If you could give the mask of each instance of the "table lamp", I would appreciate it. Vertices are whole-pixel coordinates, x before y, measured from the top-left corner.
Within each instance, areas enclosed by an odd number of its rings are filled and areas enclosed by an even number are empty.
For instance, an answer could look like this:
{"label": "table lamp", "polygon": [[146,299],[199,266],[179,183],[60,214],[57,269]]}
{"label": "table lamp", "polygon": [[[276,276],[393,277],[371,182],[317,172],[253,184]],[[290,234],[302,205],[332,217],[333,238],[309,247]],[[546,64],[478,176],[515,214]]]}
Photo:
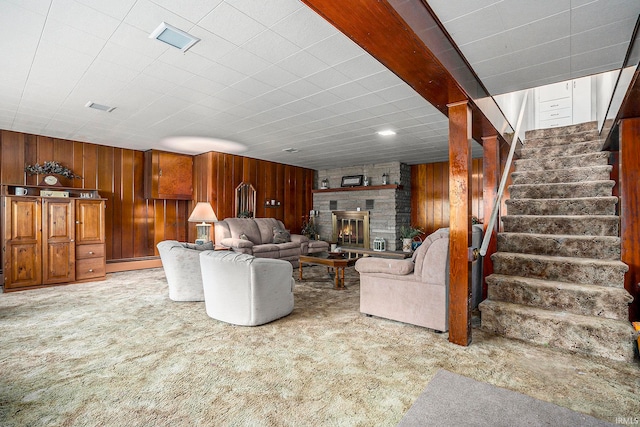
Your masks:
{"label": "table lamp", "polygon": [[210,234],[209,232],[211,225],[207,223],[217,222],[218,220],[209,202],[198,202],[192,212],[188,220],[190,222],[201,222],[196,227],[197,233],[196,244],[203,244],[210,241]]}

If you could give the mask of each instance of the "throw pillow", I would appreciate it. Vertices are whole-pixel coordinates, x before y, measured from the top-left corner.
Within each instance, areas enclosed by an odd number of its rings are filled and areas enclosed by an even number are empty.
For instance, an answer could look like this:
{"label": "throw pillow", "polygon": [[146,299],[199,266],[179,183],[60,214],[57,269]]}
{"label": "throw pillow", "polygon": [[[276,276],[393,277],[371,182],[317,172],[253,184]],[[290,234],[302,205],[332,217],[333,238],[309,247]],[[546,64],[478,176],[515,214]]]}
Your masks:
{"label": "throw pillow", "polygon": [[243,240],[249,240],[248,236],[244,233],[243,233],[239,235],[239,238]]}
{"label": "throw pillow", "polygon": [[274,226],[273,231],[273,243],[276,244],[291,242],[291,237],[289,231],[285,230],[281,230]]}

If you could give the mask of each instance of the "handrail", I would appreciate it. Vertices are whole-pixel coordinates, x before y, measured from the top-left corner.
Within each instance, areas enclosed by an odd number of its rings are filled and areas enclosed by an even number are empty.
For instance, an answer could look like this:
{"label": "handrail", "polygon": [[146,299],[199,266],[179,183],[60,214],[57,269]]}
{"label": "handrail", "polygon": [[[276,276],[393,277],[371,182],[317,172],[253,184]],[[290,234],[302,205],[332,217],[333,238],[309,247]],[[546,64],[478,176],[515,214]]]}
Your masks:
{"label": "handrail", "polygon": [[497,217],[502,197],[511,166],[520,131],[522,121],[526,107],[527,100],[530,90],[526,90],[524,95],[518,118],[511,142],[510,150],[506,162],[499,186],[498,191],[492,212],[485,233],[480,250],[480,256],[485,256],[491,239],[492,233]]}

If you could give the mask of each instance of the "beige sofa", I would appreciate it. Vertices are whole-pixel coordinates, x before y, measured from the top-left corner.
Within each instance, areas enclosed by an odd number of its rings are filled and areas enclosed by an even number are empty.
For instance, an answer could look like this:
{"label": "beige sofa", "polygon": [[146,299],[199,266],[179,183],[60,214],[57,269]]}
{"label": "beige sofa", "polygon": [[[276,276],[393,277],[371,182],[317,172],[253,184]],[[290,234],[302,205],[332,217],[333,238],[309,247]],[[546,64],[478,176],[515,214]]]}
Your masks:
{"label": "beige sofa", "polygon": [[[448,250],[449,244],[449,228],[442,228],[428,236],[414,253],[412,258],[404,260],[367,257],[358,259],[354,267],[360,274],[360,312],[425,327],[444,332],[448,330],[449,268]],[[477,272],[481,266],[481,262],[475,260],[472,266],[472,284],[474,297],[481,292],[481,272]],[[478,247],[481,241],[482,225],[473,227],[473,247]]]}
{"label": "beige sofa", "polygon": [[274,229],[285,232],[285,227],[281,221],[273,218],[228,218],[215,223],[215,243],[232,248],[236,252],[252,255],[259,258],[270,258],[290,261],[296,267],[300,254],[306,254],[308,250],[309,240],[306,236],[295,234],[290,234],[290,242],[274,243]]}

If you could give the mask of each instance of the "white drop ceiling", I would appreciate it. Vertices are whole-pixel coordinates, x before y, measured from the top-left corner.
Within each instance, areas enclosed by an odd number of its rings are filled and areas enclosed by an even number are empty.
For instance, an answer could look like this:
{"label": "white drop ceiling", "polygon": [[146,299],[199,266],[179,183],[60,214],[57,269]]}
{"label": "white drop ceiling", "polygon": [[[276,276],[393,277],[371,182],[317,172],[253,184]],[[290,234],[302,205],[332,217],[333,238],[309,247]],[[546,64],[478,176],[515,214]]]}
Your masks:
{"label": "white drop ceiling", "polygon": [[[0,129],[141,150],[152,148],[194,154],[209,150],[201,144],[168,145],[162,139],[180,135],[217,138],[245,144],[244,156],[318,169],[394,161],[415,164],[447,160],[448,120],[400,79],[298,0],[203,0],[190,2],[169,0],[0,0]],[[553,0],[458,1],[438,0],[429,2],[491,93],[497,94],[609,70],[621,65],[635,19],[640,11],[640,1],[601,1]],[[163,21],[202,39],[185,54],[147,36]],[[83,107],[87,101],[116,108],[111,114]],[[398,135],[383,138],[375,133],[384,129],[394,129]],[[299,150],[293,154],[281,151],[289,147]]]}

